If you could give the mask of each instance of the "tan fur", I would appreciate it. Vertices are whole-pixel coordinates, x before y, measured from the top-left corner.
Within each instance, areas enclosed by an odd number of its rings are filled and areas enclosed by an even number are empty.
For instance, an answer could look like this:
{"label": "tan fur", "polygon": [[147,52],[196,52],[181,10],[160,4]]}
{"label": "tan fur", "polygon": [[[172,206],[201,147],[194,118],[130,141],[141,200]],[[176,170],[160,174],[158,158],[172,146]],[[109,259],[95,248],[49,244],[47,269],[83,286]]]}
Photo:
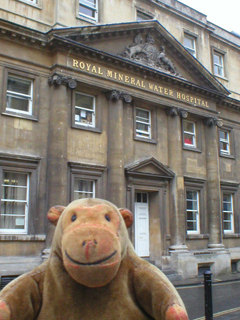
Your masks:
{"label": "tan fur", "polygon": [[[162,272],[137,256],[129,240],[124,220],[130,225],[131,216],[130,212],[124,209],[124,219],[117,208],[112,204],[104,200],[94,199],[85,199],[72,202],[66,209],[62,208],[63,212],[58,221],[51,250],[50,259],[30,272],[18,278],[5,287],[0,296],[0,320],[117,320],[144,320],[148,319],[169,320],[188,320],[184,306],[176,290]],[[68,272],[68,262],[67,249],[77,262],[73,278]],[[114,249],[117,253],[102,262],[91,265],[100,258],[108,255]],[[118,257],[120,257],[119,265],[115,271],[116,263]],[[110,275],[105,272],[105,267],[109,269]],[[93,237],[91,237],[91,226],[93,226]],[[78,261],[86,263],[78,266]],[[70,261],[70,265],[74,267],[74,262]],[[102,238],[104,233],[106,229],[106,237]],[[83,280],[87,285],[80,284]],[[96,226],[99,226],[99,234]],[[85,246],[88,240],[88,247]]]}

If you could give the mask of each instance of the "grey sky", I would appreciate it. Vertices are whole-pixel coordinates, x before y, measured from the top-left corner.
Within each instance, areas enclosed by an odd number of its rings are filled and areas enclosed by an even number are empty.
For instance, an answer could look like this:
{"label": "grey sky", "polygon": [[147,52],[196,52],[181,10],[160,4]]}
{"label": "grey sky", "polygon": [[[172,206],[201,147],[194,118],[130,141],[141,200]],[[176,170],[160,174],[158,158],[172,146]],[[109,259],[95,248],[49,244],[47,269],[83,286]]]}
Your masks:
{"label": "grey sky", "polygon": [[240,34],[240,0],[178,0],[181,2],[199,11],[207,16],[207,20],[219,26],[228,31],[234,31]]}

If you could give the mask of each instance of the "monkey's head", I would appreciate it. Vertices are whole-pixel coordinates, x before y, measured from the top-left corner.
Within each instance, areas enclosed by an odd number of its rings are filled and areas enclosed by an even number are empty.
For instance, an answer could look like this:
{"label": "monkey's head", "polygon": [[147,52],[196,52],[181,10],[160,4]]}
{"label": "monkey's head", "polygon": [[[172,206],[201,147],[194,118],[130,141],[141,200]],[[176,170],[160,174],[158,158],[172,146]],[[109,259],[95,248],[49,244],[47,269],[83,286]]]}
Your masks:
{"label": "monkey's head", "polygon": [[48,213],[48,218],[53,224],[57,225],[55,232],[53,243],[53,250],[57,251],[63,262],[65,268],[72,278],[79,283],[88,287],[97,287],[104,286],[114,278],[117,273],[123,258],[124,258],[129,240],[126,226],[130,227],[133,221],[132,213],[126,209],[119,209],[114,205],[107,201],[99,199],[82,199],[71,202],[67,207],[59,206],[52,207]]}

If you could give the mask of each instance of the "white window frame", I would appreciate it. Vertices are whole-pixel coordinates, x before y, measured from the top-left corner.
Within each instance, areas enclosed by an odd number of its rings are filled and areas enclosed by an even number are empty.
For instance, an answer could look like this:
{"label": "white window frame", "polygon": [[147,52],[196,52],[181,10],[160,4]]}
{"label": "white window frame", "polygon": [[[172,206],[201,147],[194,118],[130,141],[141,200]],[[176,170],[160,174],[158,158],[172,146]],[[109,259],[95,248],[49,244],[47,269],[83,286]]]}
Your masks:
{"label": "white window frame", "polygon": [[[90,109],[79,106],[76,105],[76,103],[75,101],[74,112],[74,117],[75,125],[77,125],[82,126],[95,128],[95,124],[96,106],[96,100],[95,96],[90,95],[81,93],[82,92],[77,92],[76,91],[75,96],[78,94],[83,96],[87,96],[93,98],[93,109]],[[75,110],[77,109],[85,111],[92,112],[92,124],[85,123],[79,122],[75,120]],[[76,99],[74,100],[76,101]]]}
{"label": "white window frame", "polygon": [[[196,38],[188,34],[184,34],[184,45],[185,49],[189,51],[195,58],[196,56]],[[191,40],[193,44],[193,47],[189,47],[185,45],[185,38],[187,38]]]}
{"label": "white window frame", "polygon": [[[73,192],[74,194],[76,193],[81,194],[85,193],[86,195],[86,193],[90,195],[91,195],[93,196],[88,198],[95,198],[95,180],[85,179],[84,179],[80,177],[74,177],[74,184],[75,186],[75,181],[78,180],[89,182],[92,182],[93,183],[92,187],[93,185],[93,188],[91,192],[87,192],[82,190],[83,191],[79,190],[75,190],[74,188]],[[74,198],[75,200],[75,197]]]}
{"label": "white window frame", "polygon": [[[145,139],[151,139],[151,111],[147,109],[139,108],[137,106],[136,111],[136,119],[135,118],[136,124],[136,137],[139,137]],[[143,120],[137,119],[141,117],[137,116],[137,111],[140,110],[147,112],[149,115],[149,120],[148,122]],[[145,131],[137,129],[137,123],[140,123],[148,126],[148,131]],[[144,136],[139,133],[142,133],[149,136]]]}
{"label": "white window frame", "polygon": [[[187,147],[196,148],[196,123],[192,121],[184,120],[183,121],[183,145]],[[184,130],[184,123],[189,123],[193,124],[193,132],[187,131]],[[185,143],[185,134],[191,135],[193,138],[193,144]]]}
{"label": "white window frame", "polygon": [[[98,21],[98,0],[96,0],[96,4],[95,6],[90,2],[87,0],[79,0],[79,15],[82,16],[83,16],[95,21]],[[95,11],[95,13],[94,17],[92,17],[83,13],[80,12],[80,5],[87,8],[88,9],[92,10],[94,13]]]}
{"label": "white window frame", "polygon": [[[8,83],[9,78],[12,79],[22,81],[28,81],[31,83],[30,94],[30,95],[20,93],[8,90],[6,90],[6,111],[7,111],[24,114],[28,115],[32,115],[33,94],[33,80],[31,80],[31,79],[18,76],[9,73],[8,75],[7,82]],[[28,111],[24,111],[19,109],[15,109],[7,107],[7,98],[9,97],[13,97],[19,99],[24,98],[28,98]]]}
{"label": "white window frame", "polygon": [[[16,202],[25,203],[25,207],[24,224],[25,228],[23,229],[10,229],[0,228],[0,234],[27,234],[28,230],[28,226],[29,200],[29,188],[30,174],[26,172],[17,171],[13,170],[7,170],[9,169],[5,170],[2,173],[7,172],[19,174],[26,174],[27,176],[27,186],[25,188],[27,189],[26,196],[26,200],[5,199],[1,198],[1,203],[4,202]],[[5,187],[5,186],[2,180],[1,183],[2,188]],[[19,187],[23,188],[23,187],[24,186],[11,186],[14,187]],[[8,187],[9,187],[9,185],[5,185]],[[0,213],[2,216],[1,212]]]}
{"label": "white window frame", "polygon": [[[222,53],[215,51],[213,51],[213,72],[215,76],[224,77],[224,55]],[[219,64],[215,62],[214,61],[214,56],[216,56],[220,58],[220,64]],[[215,68],[216,66],[218,71],[216,74],[215,70]],[[220,74],[219,71],[219,70],[221,70]]]}
{"label": "white window frame", "polygon": [[[230,202],[228,201],[224,201],[222,198],[223,214],[223,231],[225,234],[228,233],[234,233],[234,215],[233,198],[233,194],[228,193],[224,192],[223,193],[223,197],[224,199],[224,195],[230,195],[231,202],[230,200]],[[231,209],[230,211],[224,210],[224,203],[232,204],[231,205]],[[224,222],[229,222],[231,223],[231,227],[230,231],[229,229],[224,229]],[[225,220],[224,217],[224,213],[229,213],[230,215],[230,220]]]}
{"label": "white window frame", "polygon": [[[230,155],[230,133],[229,131],[220,129],[219,132],[220,149],[220,154],[225,155]],[[220,137],[220,133],[223,132],[227,134],[227,138],[225,139]],[[221,143],[225,144],[227,146],[227,150],[222,149],[221,147]]]}
{"label": "white window frame", "polygon": [[[199,234],[200,232],[200,207],[199,200],[200,198],[199,191],[195,190],[187,189],[186,192],[186,223],[191,222],[197,221],[196,222],[196,230],[187,230],[187,234]],[[192,209],[188,209],[187,206],[187,201],[197,202],[197,210]],[[197,197],[196,196],[196,200],[191,199],[187,199],[187,192],[189,192],[196,193]],[[188,212],[192,212],[196,214],[196,219],[188,220],[187,217]]]}

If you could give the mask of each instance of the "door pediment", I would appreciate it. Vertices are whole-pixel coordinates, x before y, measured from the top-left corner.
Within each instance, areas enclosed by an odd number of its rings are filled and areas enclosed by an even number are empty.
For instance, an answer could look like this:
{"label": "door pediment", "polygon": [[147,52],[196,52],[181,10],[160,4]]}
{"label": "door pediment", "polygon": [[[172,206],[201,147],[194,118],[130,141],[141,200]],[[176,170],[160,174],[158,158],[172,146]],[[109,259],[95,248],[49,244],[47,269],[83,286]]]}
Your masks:
{"label": "door pediment", "polygon": [[172,179],[175,175],[173,171],[172,171],[166,166],[153,157],[148,157],[150,158],[141,159],[125,166],[125,171],[127,176],[132,176],[141,178],[154,179]]}

